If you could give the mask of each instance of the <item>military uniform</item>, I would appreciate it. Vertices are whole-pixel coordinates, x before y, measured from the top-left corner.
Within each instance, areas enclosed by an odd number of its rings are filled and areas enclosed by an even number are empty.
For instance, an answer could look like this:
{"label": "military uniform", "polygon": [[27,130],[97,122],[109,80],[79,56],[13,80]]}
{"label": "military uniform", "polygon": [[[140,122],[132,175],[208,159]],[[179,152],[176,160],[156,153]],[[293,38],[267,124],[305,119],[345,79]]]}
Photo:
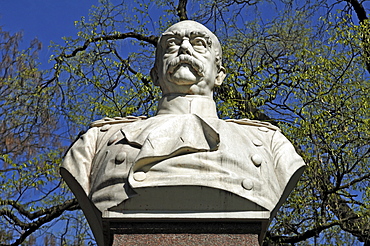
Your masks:
{"label": "military uniform", "polygon": [[274,211],[283,193],[289,193],[294,185],[288,182],[296,175],[301,175],[304,165],[302,158],[296,153],[291,143],[283,136],[278,128],[268,123],[249,120],[221,120],[216,117],[212,106],[207,108],[207,113],[196,112],[192,113],[191,103],[185,107],[188,113],[175,113],[168,111],[174,102],[170,105],[162,100],[157,116],[147,119],[145,117],[107,118],[93,123],[91,128],[77,140],[66,155],[62,168],[65,172],[74,177],[75,185],[80,185],[86,195],[100,211],[109,210],[125,210],[125,202],[141,194],[140,190],[152,187],[161,188],[181,186],[192,187],[206,187],[226,192],[240,197],[257,205],[255,210],[263,210]]}

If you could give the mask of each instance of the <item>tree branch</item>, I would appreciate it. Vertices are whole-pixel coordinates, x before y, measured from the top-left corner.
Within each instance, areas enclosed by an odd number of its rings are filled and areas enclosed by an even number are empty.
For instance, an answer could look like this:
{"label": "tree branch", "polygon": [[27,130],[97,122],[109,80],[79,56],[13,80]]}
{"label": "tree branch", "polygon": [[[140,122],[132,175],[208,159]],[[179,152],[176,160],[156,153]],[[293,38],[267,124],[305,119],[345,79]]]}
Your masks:
{"label": "tree branch", "polygon": [[[153,35],[149,36],[145,36],[134,32],[130,32],[126,33],[121,33],[113,35],[102,36],[89,39],[84,42],[84,45],[79,47],[72,51],[72,53],[67,55],[65,54],[60,55],[65,58],[75,57],[78,52],[86,50],[91,43],[93,43],[103,41],[116,40],[130,38],[134,38],[140,41],[144,41],[156,47],[157,45],[158,37]],[[60,57],[57,57],[57,62]]]}
{"label": "tree branch", "polygon": [[347,203],[348,202],[336,194],[331,194],[333,195],[329,197],[328,202],[332,211],[342,222],[340,226],[343,230],[349,232],[353,235],[357,237],[361,242],[365,242],[365,245],[368,245],[370,243],[369,230],[359,225],[364,224],[364,225],[368,224],[368,217],[361,217],[357,214],[353,210]]}
{"label": "tree branch", "polygon": [[71,211],[79,209],[79,205],[78,204],[77,199],[72,199],[67,201],[62,204],[51,207],[47,209],[43,209],[32,214],[20,207],[20,204],[13,202],[8,202],[8,205],[10,205],[17,209],[20,213],[28,218],[38,218],[38,220],[34,222],[28,223],[21,222],[15,215],[8,210],[2,210],[0,215],[4,215],[8,216],[19,226],[25,231],[14,243],[8,245],[14,246],[16,245],[20,245],[27,237],[38,229],[43,225],[51,221],[60,216],[63,212],[67,211]]}
{"label": "tree branch", "polygon": [[187,12],[186,7],[188,0],[179,0],[179,3],[177,9],[177,13],[180,19],[180,21],[187,20],[188,20]]}
{"label": "tree branch", "polygon": [[49,79],[40,86],[40,90],[41,90],[46,87],[58,78],[59,74],[59,70],[58,72],[59,67],[62,62],[63,58],[70,58],[76,56],[78,52],[80,52],[86,50],[91,43],[99,42],[104,41],[125,39],[128,38],[134,38],[140,41],[143,41],[148,43],[151,44],[156,47],[159,38],[158,37],[153,35],[149,36],[145,36],[141,34],[133,32],[129,32],[127,33],[120,33],[113,35],[101,36],[93,38],[91,38],[85,41],[83,45],[74,49],[70,54],[66,54],[62,53],[62,54],[55,58],[56,63],[54,68],[55,72],[53,77]]}
{"label": "tree branch", "polygon": [[361,23],[368,19],[366,11],[362,4],[357,0],[345,0],[346,2],[350,4],[356,13],[358,18]]}
{"label": "tree branch", "polygon": [[349,188],[355,184],[367,179],[370,179],[370,173],[369,173],[365,175],[354,179],[347,183],[337,187],[334,187],[326,191],[326,193],[335,193],[335,192],[340,190]]}
{"label": "tree branch", "polygon": [[366,11],[362,4],[363,3],[356,0],[345,0],[347,3],[351,5],[357,16],[361,24],[363,25],[362,32],[363,52],[365,57],[366,69],[370,74],[370,33],[369,29],[370,27],[368,22],[367,21],[368,19]]}
{"label": "tree branch", "polygon": [[267,232],[265,241],[271,241],[275,243],[281,244],[286,243],[295,243],[300,242],[317,235],[324,230],[337,225],[340,225],[341,221],[334,221],[329,223],[320,225],[310,230],[308,230],[301,234],[294,236],[273,236],[268,232]]}

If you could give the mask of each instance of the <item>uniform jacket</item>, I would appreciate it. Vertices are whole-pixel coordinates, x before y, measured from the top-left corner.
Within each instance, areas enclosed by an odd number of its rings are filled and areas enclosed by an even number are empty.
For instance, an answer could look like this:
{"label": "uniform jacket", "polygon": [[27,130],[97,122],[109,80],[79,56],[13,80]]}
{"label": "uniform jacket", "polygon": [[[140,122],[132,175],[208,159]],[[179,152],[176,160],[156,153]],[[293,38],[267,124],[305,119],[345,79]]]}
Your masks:
{"label": "uniform jacket", "polygon": [[172,107],[168,102],[160,104],[158,115],[148,119],[144,117],[108,118],[93,123],[91,128],[75,142],[66,155],[62,167],[62,175],[69,174],[69,185],[74,193],[81,193],[71,187],[78,187],[95,206],[101,211],[123,209],[126,201],[138,194],[138,190],[150,187],[173,187],[188,186],[207,187],[228,192],[249,201],[266,210],[273,211],[281,202],[283,194],[289,194],[302,172],[305,164],[292,145],[282,134],[278,128],[268,123],[249,120],[221,120],[208,113],[216,110],[211,105],[207,114],[191,108],[191,103],[186,105],[186,112],[173,113],[167,109]]}

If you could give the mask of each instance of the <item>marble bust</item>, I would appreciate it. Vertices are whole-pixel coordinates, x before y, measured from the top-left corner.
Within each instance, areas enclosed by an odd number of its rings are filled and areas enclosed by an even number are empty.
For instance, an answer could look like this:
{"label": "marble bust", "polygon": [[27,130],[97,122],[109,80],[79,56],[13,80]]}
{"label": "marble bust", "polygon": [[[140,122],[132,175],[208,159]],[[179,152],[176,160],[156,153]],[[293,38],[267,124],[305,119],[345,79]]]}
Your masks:
{"label": "marble bust", "polygon": [[220,85],[225,77],[225,70],[222,64],[222,53],[221,46],[216,36],[204,26],[194,21],[183,21],[173,25],[162,34],[157,47],[155,64],[151,72],[152,81],[161,88],[163,97],[159,102],[156,116],[150,118],[142,117],[105,118],[92,123],[91,128],[72,145],[65,157],[61,169],[61,174],[76,196],[82,208],[87,207],[94,208],[97,215],[106,211],[204,211],[267,211],[273,215],[294,187],[303,171],[305,164],[292,145],[282,134],[278,128],[268,123],[246,119],[238,120],[222,120],[218,118],[213,97],[213,87]]}

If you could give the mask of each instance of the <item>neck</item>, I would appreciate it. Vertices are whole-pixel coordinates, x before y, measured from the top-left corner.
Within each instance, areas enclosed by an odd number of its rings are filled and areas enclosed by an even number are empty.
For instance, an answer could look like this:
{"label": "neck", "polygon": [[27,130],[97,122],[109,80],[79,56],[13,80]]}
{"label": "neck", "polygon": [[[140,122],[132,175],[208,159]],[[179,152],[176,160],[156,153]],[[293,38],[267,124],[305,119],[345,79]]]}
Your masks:
{"label": "neck", "polygon": [[208,118],[218,118],[216,110],[216,105],[212,98],[207,96],[195,95],[173,94],[169,94],[171,95],[166,95],[159,101],[158,106],[157,115],[170,114],[196,114],[201,117]]}

